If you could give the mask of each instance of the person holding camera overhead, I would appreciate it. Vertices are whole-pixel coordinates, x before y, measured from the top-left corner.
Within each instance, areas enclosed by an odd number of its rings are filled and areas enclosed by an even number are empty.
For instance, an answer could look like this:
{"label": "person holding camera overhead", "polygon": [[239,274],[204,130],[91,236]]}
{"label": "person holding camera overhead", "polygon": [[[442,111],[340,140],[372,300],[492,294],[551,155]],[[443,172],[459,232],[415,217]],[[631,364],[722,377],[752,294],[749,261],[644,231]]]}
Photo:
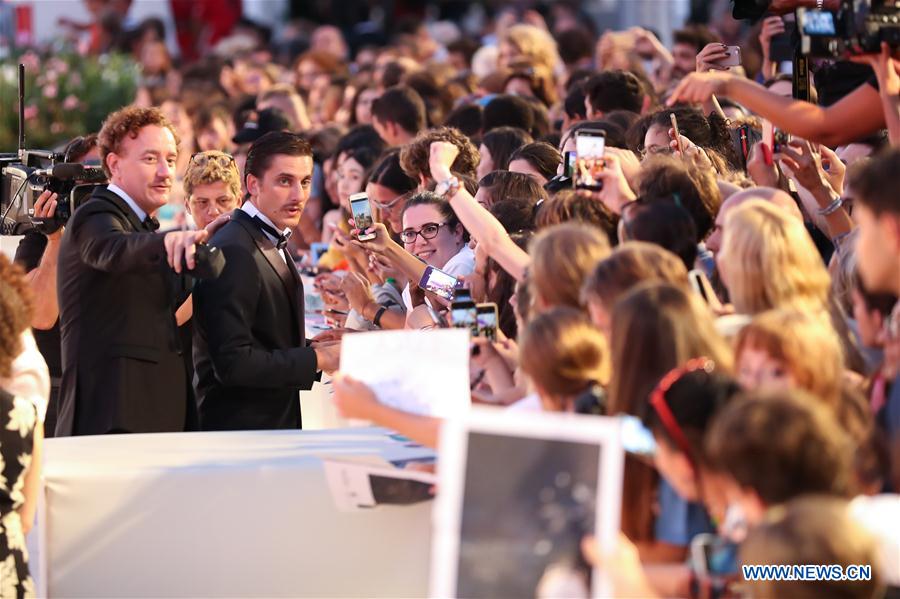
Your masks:
{"label": "person holding camera overhead", "polygon": [[168,202],[174,176],[179,142],[173,127],[158,109],[129,107],[110,114],[98,135],[102,166],[109,178],[108,186],[99,186],[70,219],[59,250],[58,291],[62,348],[62,374],[57,436],[137,432],[172,432],[195,429],[197,417],[177,335],[175,311],[187,295],[184,274],[208,274],[213,269],[206,251],[197,257],[198,246],[208,239],[210,230],[157,232],[158,222],[151,215]]}

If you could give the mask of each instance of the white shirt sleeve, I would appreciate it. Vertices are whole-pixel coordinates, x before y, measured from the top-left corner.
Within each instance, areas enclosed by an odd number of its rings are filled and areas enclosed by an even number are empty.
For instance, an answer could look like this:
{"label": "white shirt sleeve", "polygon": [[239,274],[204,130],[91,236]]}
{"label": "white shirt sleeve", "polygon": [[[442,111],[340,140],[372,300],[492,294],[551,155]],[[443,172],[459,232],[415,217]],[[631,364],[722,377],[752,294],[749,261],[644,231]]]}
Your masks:
{"label": "white shirt sleeve", "polygon": [[48,368],[44,359],[37,346],[31,331],[27,329],[21,336],[23,343],[23,350],[12,363],[12,375],[7,379],[0,380],[0,386],[13,395],[31,401],[35,406],[39,421],[43,423],[45,419],[50,391],[50,380]]}

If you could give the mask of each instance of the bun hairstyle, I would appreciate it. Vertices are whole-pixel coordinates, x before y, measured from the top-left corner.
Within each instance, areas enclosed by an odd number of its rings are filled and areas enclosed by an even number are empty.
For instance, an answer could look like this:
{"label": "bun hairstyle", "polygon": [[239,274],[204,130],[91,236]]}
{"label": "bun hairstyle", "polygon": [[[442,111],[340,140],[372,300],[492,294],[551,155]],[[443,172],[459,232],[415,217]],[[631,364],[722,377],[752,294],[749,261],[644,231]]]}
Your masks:
{"label": "bun hairstyle", "polygon": [[605,383],[610,375],[610,355],[605,337],[580,310],[566,306],[559,306],[534,317],[520,334],[519,340],[521,368],[545,394],[559,399],[553,403],[557,411],[569,411],[571,399],[580,395],[596,383]]}

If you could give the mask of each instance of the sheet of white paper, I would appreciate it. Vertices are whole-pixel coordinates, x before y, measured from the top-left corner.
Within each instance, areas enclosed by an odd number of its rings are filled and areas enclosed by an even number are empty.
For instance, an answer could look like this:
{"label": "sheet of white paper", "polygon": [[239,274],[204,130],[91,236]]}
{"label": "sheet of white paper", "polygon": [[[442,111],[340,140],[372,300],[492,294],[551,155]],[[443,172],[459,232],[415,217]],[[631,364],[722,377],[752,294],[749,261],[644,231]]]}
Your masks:
{"label": "sheet of white paper", "polygon": [[395,467],[378,456],[358,456],[354,458],[343,457],[323,458],[323,464],[327,482],[334,502],[339,511],[349,512],[372,508],[379,505],[374,496],[369,476],[377,476],[401,480],[409,480],[434,485],[437,480],[436,475],[432,473],[400,468]]}
{"label": "sheet of white paper", "polygon": [[413,330],[372,332],[345,335],[342,340],[340,370],[369,385],[374,391],[380,402],[395,408],[417,414],[441,417],[448,417],[464,413],[470,405],[469,374],[469,331],[461,329],[442,329],[426,331]]}

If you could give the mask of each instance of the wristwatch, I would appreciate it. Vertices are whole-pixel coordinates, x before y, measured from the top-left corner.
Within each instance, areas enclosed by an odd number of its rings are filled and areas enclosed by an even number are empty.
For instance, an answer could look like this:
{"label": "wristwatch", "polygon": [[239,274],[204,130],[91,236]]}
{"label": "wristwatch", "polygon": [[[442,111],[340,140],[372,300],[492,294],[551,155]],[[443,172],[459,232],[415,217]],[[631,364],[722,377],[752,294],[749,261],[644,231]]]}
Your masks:
{"label": "wristwatch", "polygon": [[458,178],[454,176],[452,176],[447,179],[438,182],[435,188],[435,193],[443,199],[450,201],[449,200],[456,195],[460,187],[460,182]]}

